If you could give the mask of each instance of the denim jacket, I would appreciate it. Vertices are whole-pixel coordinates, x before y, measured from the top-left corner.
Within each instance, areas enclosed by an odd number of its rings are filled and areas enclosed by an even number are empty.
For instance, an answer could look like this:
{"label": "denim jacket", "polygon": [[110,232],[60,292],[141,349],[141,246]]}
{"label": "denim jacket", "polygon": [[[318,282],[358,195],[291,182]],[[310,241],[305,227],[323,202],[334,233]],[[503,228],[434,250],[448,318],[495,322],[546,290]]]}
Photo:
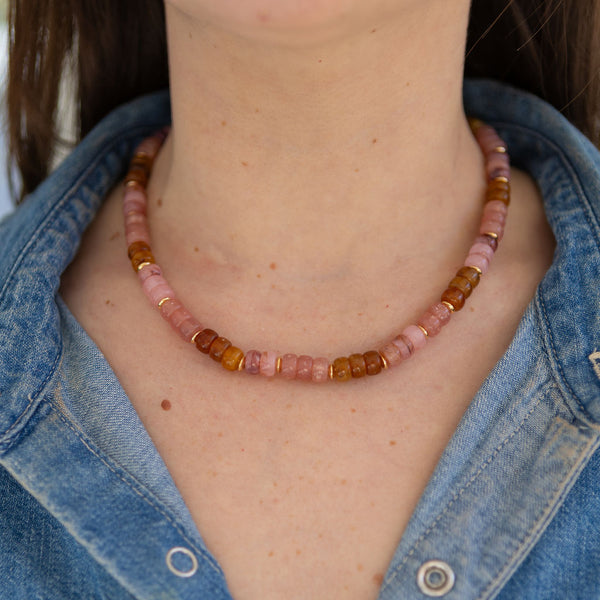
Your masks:
{"label": "denim jacket", "polygon": [[[162,461],[105,358],[69,312],[57,293],[61,275],[77,251],[81,236],[112,186],[120,179],[135,143],[169,121],[169,95],[161,93],[136,100],[107,116],[52,175],[0,227],[0,599],[230,599],[221,568],[206,547]],[[557,245],[553,263],[528,306],[511,345],[476,394],[443,455],[399,543],[381,587],[380,600],[444,597],[450,600],[491,599],[600,599],[600,364],[600,156],[594,147],[555,111],[537,98],[492,82],[471,82],[464,87],[467,112],[492,124],[508,142],[514,164],[530,173],[539,185]]]}

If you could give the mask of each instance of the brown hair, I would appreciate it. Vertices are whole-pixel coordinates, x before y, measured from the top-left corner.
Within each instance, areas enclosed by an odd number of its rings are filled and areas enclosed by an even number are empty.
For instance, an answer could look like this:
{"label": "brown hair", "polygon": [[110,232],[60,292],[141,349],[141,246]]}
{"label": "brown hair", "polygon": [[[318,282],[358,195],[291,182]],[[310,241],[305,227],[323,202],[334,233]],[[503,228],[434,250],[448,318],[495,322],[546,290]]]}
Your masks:
{"label": "brown hair", "polygon": [[[83,136],[110,110],[135,96],[168,86],[168,73],[163,0],[9,0],[9,38],[10,48],[8,94],[9,150],[21,173],[23,195],[34,189],[48,174],[57,140],[56,116],[61,73],[70,56],[75,62],[78,86],[77,101],[78,135]],[[598,118],[600,107],[600,42],[597,33],[600,22],[600,0],[473,0],[465,70],[468,76],[485,76],[508,82],[541,96],[562,111],[597,144],[600,140]]]}

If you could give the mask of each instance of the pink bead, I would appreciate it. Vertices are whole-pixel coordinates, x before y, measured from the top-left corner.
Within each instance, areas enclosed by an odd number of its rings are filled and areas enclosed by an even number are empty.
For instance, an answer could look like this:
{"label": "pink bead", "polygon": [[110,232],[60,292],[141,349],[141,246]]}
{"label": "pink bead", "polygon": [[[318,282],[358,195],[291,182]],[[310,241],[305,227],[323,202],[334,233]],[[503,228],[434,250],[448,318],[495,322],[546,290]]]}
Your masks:
{"label": "pink bead", "polygon": [[488,177],[492,178],[493,173],[498,170],[509,170],[510,166],[508,156],[507,154],[503,153],[492,152],[488,157],[486,165],[486,170]]}
{"label": "pink bead", "polygon": [[168,300],[167,300],[161,305],[160,310],[161,315],[165,320],[169,320],[172,314],[183,307],[182,303],[178,300],[172,297]]}
{"label": "pink bead", "polygon": [[329,363],[328,359],[323,357],[313,359],[312,367],[312,381],[318,383],[322,383],[328,381],[329,377]]}
{"label": "pink bead", "polygon": [[426,343],[426,336],[420,328],[415,325],[411,325],[402,331],[402,335],[409,339],[413,346],[415,351],[420,349],[424,347]]}
{"label": "pink bead", "polygon": [[164,298],[174,298],[175,293],[163,277],[159,275],[154,275],[154,276],[147,278],[142,285],[143,291],[150,300],[153,305],[157,306]]}
{"label": "pink bead", "polygon": [[125,225],[126,229],[132,226],[141,225],[147,228],[147,221],[146,216],[142,214],[137,212],[133,212],[128,214],[125,218]]}
{"label": "pink bead", "polygon": [[156,136],[149,137],[145,139],[140,143],[136,149],[135,153],[142,153],[154,158],[158,152],[163,142],[164,138],[158,135],[154,135]]}
{"label": "pink bead", "polygon": [[289,379],[294,379],[296,376],[298,356],[294,354],[286,354],[282,356],[281,369],[281,374],[284,378]]}
{"label": "pink bead", "polygon": [[401,359],[405,360],[411,357],[414,352],[415,348],[411,340],[404,334],[400,334],[400,335],[393,339],[392,343],[398,350],[400,354]]}
{"label": "pink bead", "polygon": [[494,255],[494,251],[489,245],[482,243],[476,243],[469,249],[469,254],[480,254],[486,257],[490,262]]}
{"label": "pink bead", "polygon": [[261,354],[260,361],[260,374],[264,376],[271,377],[275,376],[276,370],[276,366],[277,356],[275,352],[271,351],[266,351]]}
{"label": "pink bead", "polygon": [[312,373],[313,361],[312,357],[306,355],[298,356],[297,365],[297,379],[309,381],[312,380]]}
{"label": "pink bead", "polygon": [[138,225],[126,227],[125,233],[126,235],[126,243],[128,247],[135,242],[138,241],[144,242],[150,245],[150,238],[148,228],[144,226]]}
{"label": "pink bead", "polygon": [[483,274],[487,273],[489,266],[489,260],[484,256],[480,254],[471,254],[465,259],[464,266],[470,266],[478,268],[481,272]]}
{"label": "pink bead", "polygon": [[432,305],[428,310],[439,319],[442,326],[445,326],[449,321],[453,312],[444,304],[439,302]]}
{"label": "pink bead", "polygon": [[490,246],[494,252],[497,250],[498,244],[497,239],[489,236],[487,235],[480,235],[475,238],[474,243],[484,243]]}
{"label": "pink bead", "polygon": [[508,212],[508,206],[503,202],[499,200],[491,200],[485,203],[484,210],[484,214],[489,211],[496,213],[501,213],[507,216]]}
{"label": "pink bead", "polygon": [[142,284],[148,277],[155,275],[162,275],[162,271],[160,267],[156,264],[145,264],[141,269],[137,271],[138,276]]}
{"label": "pink bead", "polygon": [[191,342],[194,336],[204,328],[191,314],[190,316],[180,323],[176,329],[181,338],[185,341],[189,343]]}
{"label": "pink bead", "polygon": [[145,215],[147,211],[147,198],[143,191],[137,188],[127,187],[124,194],[123,205],[123,212],[124,216],[131,212],[137,212]]}
{"label": "pink bead", "polygon": [[175,310],[171,312],[167,320],[173,329],[177,330],[180,324],[185,320],[191,317],[191,315],[183,305],[182,305]]}
{"label": "pink bead", "polygon": [[391,342],[385,345],[378,351],[383,357],[390,367],[395,366],[404,360],[405,356],[400,350],[394,343]]}
{"label": "pink bead", "polygon": [[490,209],[491,210],[485,211],[482,217],[482,221],[485,220],[495,221],[504,225],[505,225],[506,221],[506,214],[502,212],[496,212]]}
{"label": "pink bead", "polygon": [[261,352],[255,350],[251,350],[245,354],[245,369],[246,373],[254,375],[259,374],[260,368]]}
{"label": "pink bead", "polygon": [[437,335],[441,330],[442,326],[438,318],[429,311],[426,311],[421,317],[418,321],[418,325],[424,328],[427,332],[429,337],[433,337]]}
{"label": "pink bead", "polygon": [[511,177],[511,173],[509,168],[498,168],[488,173],[488,178],[490,181],[499,177],[503,177],[510,181]]}
{"label": "pink bead", "polygon": [[504,232],[504,224],[492,219],[484,218],[481,223],[480,230],[480,234],[492,233],[496,234],[499,242],[503,238]]}

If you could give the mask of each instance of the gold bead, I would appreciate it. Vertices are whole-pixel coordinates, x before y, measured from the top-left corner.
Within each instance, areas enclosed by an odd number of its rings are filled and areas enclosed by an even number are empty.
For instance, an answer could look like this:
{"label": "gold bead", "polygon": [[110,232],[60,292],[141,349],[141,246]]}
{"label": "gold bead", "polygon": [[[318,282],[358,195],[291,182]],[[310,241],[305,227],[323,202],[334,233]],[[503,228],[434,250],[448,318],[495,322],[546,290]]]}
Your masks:
{"label": "gold bead", "polygon": [[454,307],[451,303],[446,301],[442,301],[441,303],[445,305],[451,312],[455,312],[455,308]]}
{"label": "gold bead", "polygon": [[[193,344],[195,344],[196,339],[199,334],[200,334],[202,330],[200,330],[194,334],[190,341]],[[162,299],[161,302],[163,302]],[[160,307],[160,302],[159,305]],[[166,299],[165,300],[166,302]]]}
{"label": "gold bead", "polygon": [[425,335],[427,337],[429,337],[429,335],[426,329],[420,325],[417,325]]}
{"label": "gold bead", "polygon": [[244,355],[240,362],[238,366],[238,370],[240,371],[244,371],[245,370],[246,356]]}
{"label": "gold bead", "polygon": [[137,271],[139,271],[146,266],[155,263],[153,263],[146,261],[141,263],[137,266]]}
{"label": "gold bead", "polygon": [[[172,300],[172,298],[168,297],[164,297],[166,298],[161,299],[158,304],[158,307],[161,308],[164,303],[169,300]],[[199,332],[195,334],[193,340],[191,341],[194,341]]]}
{"label": "gold bead", "polygon": [[507,151],[506,147],[502,146],[498,146],[493,149],[493,152],[500,153],[507,153]]}
{"label": "gold bead", "polygon": [[276,373],[281,373],[282,363],[282,357],[280,356],[278,356],[276,362]]}
{"label": "gold bead", "polygon": [[473,133],[478,132],[476,131],[484,125],[484,124],[480,119],[474,118],[469,118],[468,121],[470,126]]}
{"label": "gold bead", "polygon": [[494,232],[486,232],[481,235],[486,235],[495,239],[498,239],[498,235]]}
{"label": "gold bead", "polygon": [[334,371],[333,364],[329,364],[328,371],[328,376],[330,380],[333,380],[334,378]]}
{"label": "gold bead", "polygon": [[507,177],[503,176],[498,176],[491,180],[490,183],[492,182],[496,182],[509,183],[509,181]]}
{"label": "gold bead", "polygon": [[480,275],[482,275],[482,272],[480,268],[476,266],[470,265],[468,265],[472,268],[476,270],[479,274]]}
{"label": "gold bead", "polygon": [[387,369],[389,368],[389,364],[385,357],[384,358],[383,354],[379,353],[383,367],[383,369]]}

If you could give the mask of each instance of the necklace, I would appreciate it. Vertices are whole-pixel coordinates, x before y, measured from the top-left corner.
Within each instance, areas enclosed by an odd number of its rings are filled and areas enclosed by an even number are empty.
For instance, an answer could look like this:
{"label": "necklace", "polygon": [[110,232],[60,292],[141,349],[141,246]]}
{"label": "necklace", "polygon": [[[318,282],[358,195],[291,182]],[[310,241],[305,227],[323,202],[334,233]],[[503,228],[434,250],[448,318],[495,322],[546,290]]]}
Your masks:
{"label": "necklace", "polygon": [[168,129],[164,129],[143,141],[135,151],[124,184],[123,210],[129,259],[140,280],[144,293],[185,342],[194,344],[200,352],[208,355],[229,371],[244,371],[249,374],[317,382],[333,380],[342,381],[375,375],[404,361],[425,345],[428,338],[436,336],[454,313],[460,310],[485,273],[503,235],[510,197],[510,174],[509,159],[505,144],[493,128],[474,119],[469,123],[484,156],[487,185],[483,213],[478,234],[469,250],[463,265],[442,294],[440,300],[428,308],[417,322],[408,326],[398,335],[378,349],[337,358],[332,361],[326,358],[252,350],[245,353],[211,329],[203,327],[178,299],[174,291],[164,277],[152,254],[147,219],[147,199],[146,188],[154,160],[168,133]]}

